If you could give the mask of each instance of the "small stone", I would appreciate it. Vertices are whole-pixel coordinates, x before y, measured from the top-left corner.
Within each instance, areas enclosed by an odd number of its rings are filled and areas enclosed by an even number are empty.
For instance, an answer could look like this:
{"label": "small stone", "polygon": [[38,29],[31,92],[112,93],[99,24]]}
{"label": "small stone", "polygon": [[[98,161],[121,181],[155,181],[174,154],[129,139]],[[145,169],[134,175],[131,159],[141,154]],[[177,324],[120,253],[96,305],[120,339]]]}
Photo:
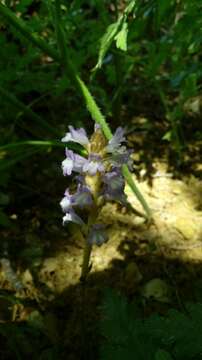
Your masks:
{"label": "small stone", "polygon": [[171,288],[166,282],[161,279],[157,278],[154,278],[145,284],[142,289],[141,293],[143,297],[149,300],[150,299],[152,299],[163,303],[167,303],[171,302]]}
{"label": "small stone", "polygon": [[10,217],[10,219],[15,220],[17,220],[18,217],[17,214],[12,214]]}

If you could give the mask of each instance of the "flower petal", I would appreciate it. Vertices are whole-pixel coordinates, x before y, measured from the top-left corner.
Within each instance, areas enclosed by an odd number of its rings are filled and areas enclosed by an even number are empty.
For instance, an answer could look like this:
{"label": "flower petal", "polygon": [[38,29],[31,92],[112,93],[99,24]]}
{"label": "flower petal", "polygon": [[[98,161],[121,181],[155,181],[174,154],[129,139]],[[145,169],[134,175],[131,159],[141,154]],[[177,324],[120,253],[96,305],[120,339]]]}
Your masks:
{"label": "flower petal", "polygon": [[69,195],[67,197],[67,195],[61,200],[60,205],[62,208],[63,212],[66,212],[64,213],[68,212],[71,206],[72,202],[71,201],[71,197],[73,196]]}
{"label": "flower petal", "polygon": [[117,148],[112,154],[110,158],[110,162],[112,166],[119,167],[120,167],[125,164],[129,164],[130,162],[130,157],[132,150],[127,150],[125,146],[120,146],[118,150]]}
{"label": "flower petal", "polygon": [[115,132],[115,133],[109,142],[106,148],[107,152],[109,152],[111,153],[118,149],[120,147],[121,143],[125,141],[126,140],[124,136],[124,129],[122,127],[118,127]]}
{"label": "flower petal", "polygon": [[79,155],[75,154],[74,168],[73,169],[74,171],[79,173],[83,173],[83,168],[87,162],[88,160],[84,158]]}
{"label": "flower petal", "polygon": [[126,196],[124,192],[125,182],[124,178],[121,173],[119,169],[114,169],[114,171],[107,173],[103,178],[103,180],[106,186],[105,187],[104,195],[106,199],[111,200],[119,201],[125,204],[126,202]]}
{"label": "flower petal", "polygon": [[73,206],[77,206],[81,208],[85,207],[86,206],[92,205],[93,201],[92,196],[90,190],[87,186],[84,186],[80,184],[79,183],[78,188],[76,194],[75,193],[72,199],[72,204]]}
{"label": "flower petal", "polygon": [[76,154],[71,150],[66,149],[66,156],[67,158],[62,162],[63,174],[66,175],[71,175],[72,171],[82,173],[84,164],[88,163],[87,162],[87,159],[77,154]]}
{"label": "flower petal", "polygon": [[84,208],[83,207],[92,205],[93,201],[91,193],[89,188],[88,187],[81,184],[79,184],[77,190],[78,191],[74,194],[70,194],[68,188],[65,192],[65,195],[61,201],[60,204],[64,213],[69,214],[67,217],[63,217],[67,220],[73,213],[75,215],[73,207],[76,206],[80,208]]}
{"label": "flower petal", "polygon": [[62,165],[63,173],[64,176],[69,175],[67,176],[71,175],[74,165],[74,163],[72,159],[68,158],[66,158],[66,159],[62,161]]}
{"label": "flower petal", "polygon": [[70,209],[65,215],[63,218],[63,225],[64,225],[68,222],[73,222],[80,225],[84,225],[84,223],[82,219],[75,213],[73,209]]}
{"label": "flower petal", "polygon": [[94,154],[90,154],[89,158],[88,159],[84,165],[83,167],[83,171],[88,173],[89,174],[93,176],[98,172],[96,171],[103,172],[105,170],[104,166],[99,155]]}
{"label": "flower petal", "polygon": [[78,143],[84,146],[89,144],[89,142],[85,129],[81,128],[77,129],[77,130],[75,129],[71,126],[69,126],[69,132],[63,137],[61,141],[64,142],[69,142],[69,141]]}

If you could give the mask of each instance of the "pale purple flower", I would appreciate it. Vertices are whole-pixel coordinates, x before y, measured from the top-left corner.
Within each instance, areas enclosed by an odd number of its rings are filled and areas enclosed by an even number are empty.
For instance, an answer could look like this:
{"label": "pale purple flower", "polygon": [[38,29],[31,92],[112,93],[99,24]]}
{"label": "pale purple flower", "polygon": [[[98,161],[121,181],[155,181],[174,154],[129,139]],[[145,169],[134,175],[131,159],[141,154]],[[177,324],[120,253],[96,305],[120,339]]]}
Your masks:
{"label": "pale purple flower", "polygon": [[83,167],[83,172],[87,172],[89,174],[93,176],[94,175],[99,171],[99,172],[103,172],[105,169],[100,156],[96,154],[92,154],[92,152],[89,156],[89,157]]}
{"label": "pale purple flower", "polygon": [[92,205],[93,201],[92,196],[90,190],[87,186],[83,186],[82,184],[78,184],[77,192],[73,195],[72,200],[72,204],[73,206],[77,206],[81,208]]}
{"label": "pale purple flower", "polygon": [[71,175],[72,172],[85,173],[87,173],[93,176],[98,172],[96,171],[102,172],[105,170],[104,166],[102,163],[100,156],[96,154],[90,154],[87,160],[86,158],[85,158],[77,154],[76,154],[71,150],[66,149],[66,159],[62,162],[63,174],[66,175]]}
{"label": "pale purple flower", "polygon": [[101,246],[103,243],[108,241],[108,237],[105,231],[105,228],[103,224],[94,224],[91,228],[90,230],[87,238],[87,242],[91,245],[95,244],[99,246]]}
{"label": "pale purple flower", "polygon": [[83,207],[92,205],[93,199],[92,201],[92,196],[89,188],[80,184],[78,184],[78,187],[76,193],[72,194],[70,194],[68,188],[65,192],[64,197],[61,201],[60,204],[62,208],[63,212],[67,213],[73,206],[76,206],[80,208],[84,208]]}
{"label": "pale purple flower", "polygon": [[105,184],[105,188],[104,195],[106,199],[119,201],[123,203],[126,203],[126,196],[124,193],[125,182],[124,178],[121,173],[118,169],[114,169],[112,172],[106,173],[104,177],[103,176],[103,180]]}
{"label": "pale purple flower", "polygon": [[74,166],[73,160],[70,158],[66,158],[66,159],[62,161],[62,165],[63,173],[64,176],[69,175],[67,176],[71,175],[73,168],[73,164]]}
{"label": "pale purple flower", "polygon": [[118,127],[115,132],[115,133],[111,139],[111,141],[110,139],[106,148],[107,152],[113,153],[113,152],[118,150],[120,147],[122,142],[124,142],[126,140],[124,136],[124,129],[122,127]]}
{"label": "pale purple flower", "polygon": [[71,209],[72,205],[72,199],[73,195],[70,195],[68,190],[68,188],[65,192],[64,196],[60,203],[60,205],[64,213],[66,213]]}
{"label": "pale purple flower", "polygon": [[63,218],[63,225],[64,225],[68,222],[73,222],[80,225],[84,225],[84,223],[82,219],[76,214],[72,208],[70,208]]}
{"label": "pale purple flower", "polygon": [[84,164],[88,161],[85,158],[77,154],[76,154],[71,150],[66,149],[66,158],[62,163],[62,167],[64,176],[67,175],[71,175],[72,171],[79,172],[80,174],[83,170],[83,168]]}
{"label": "pale purple flower", "polygon": [[110,162],[113,167],[122,167],[122,165],[126,164],[128,165],[130,161],[130,159],[131,151],[129,150],[124,146],[120,146],[116,151],[114,151],[110,157]]}
{"label": "pale purple flower", "polygon": [[121,143],[126,141],[125,137],[124,136],[124,130],[122,127],[118,127],[115,132],[115,133],[111,139],[106,147],[106,151],[110,154],[109,157],[109,161],[113,167],[120,167],[125,164],[128,164],[130,157],[130,151],[124,146],[120,144],[123,144]]}
{"label": "pale purple flower", "polygon": [[69,130],[69,132],[63,137],[61,141],[64,142],[75,142],[80,144],[81,145],[85,146],[89,144],[89,142],[85,129],[81,128],[76,130],[71,126],[68,126]]}

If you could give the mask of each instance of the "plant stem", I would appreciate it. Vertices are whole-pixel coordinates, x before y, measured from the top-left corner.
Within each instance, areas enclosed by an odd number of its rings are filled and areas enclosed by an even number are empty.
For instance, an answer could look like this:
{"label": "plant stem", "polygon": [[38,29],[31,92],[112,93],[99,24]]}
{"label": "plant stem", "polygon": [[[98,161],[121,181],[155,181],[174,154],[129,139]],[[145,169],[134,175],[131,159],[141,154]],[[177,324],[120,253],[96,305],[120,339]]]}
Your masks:
{"label": "plant stem", "polygon": [[89,263],[92,249],[92,245],[88,244],[86,240],[85,241],[85,246],[83,252],[83,260],[81,274],[80,280],[81,282],[85,282],[88,274],[90,270]]}

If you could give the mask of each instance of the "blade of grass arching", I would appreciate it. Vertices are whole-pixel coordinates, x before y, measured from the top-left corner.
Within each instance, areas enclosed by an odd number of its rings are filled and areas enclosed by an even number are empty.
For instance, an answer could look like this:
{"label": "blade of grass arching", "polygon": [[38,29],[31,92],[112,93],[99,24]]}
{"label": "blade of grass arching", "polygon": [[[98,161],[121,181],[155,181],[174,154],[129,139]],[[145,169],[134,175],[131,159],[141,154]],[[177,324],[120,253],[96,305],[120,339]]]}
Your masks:
{"label": "blade of grass arching", "polygon": [[46,130],[50,132],[55,135],[59,136],[60,134],[58,130],[51,126],[43,119],[37,114],[28,107],[30,106],[27,106],[19,100],[12,94],[7,91],[1,87],[0,88],[0,95],[6,99],[8,103],[11,103],[24,113],[28,115],[34,121]]}
{"label": "blade of grass arching", "polygon": [[62,148],[68,147],[68,148],[77,152],[81,155],[85,156],[87,151],[75,143],[73,143],[65,144],[60,141],[55,141],[49,140],[51,141],[30,140],[25,140],[27,141],[21,141],[13,143],[11,143],[3,145],[0,146],[0,152],[3,151],[1,152],[7,151],[7,152],[16,150],[24,146],[31,146],[44,148],[45,147],[64,147]]}
{"label": "blade of grass arching", "polygon": [[[89,90],[83,81],[80,77],[69,57],[68,57],[63,28],[61,27],[60,14],[60,1],[55,0],[55,25],[58,38],[59,36],[60,56],[56,51],[50,47],[48,43],[32,32],[25,24],[22,20],[18,18],[4,5],[0,4],[0,14],[2,14],[7,21],[11,24],[27,38],[31,42],[37,46],[51,57],[59,62],[64,65],[65,71],[75,85],[78,89],[85,102],[88,109],[94,121],[101,125],[103,131],[107,139],[110,140],[112,136],[112,133],[106,121],[94,99]],[[149,219],[151,216],[151,211],[148,212],[149,205],[145,206],[146,200],[142,201],[143,196],[142,195],[131,177],[131,182],[130,180],[129,185],[139,200],[146,213]],[[61,57],[64,55],[64,58]]]}
{"label": "blade of grass arching", "polygon": [[21,141],[13,143],[11,143],[3,145],[0,146],[0,151],[6,151],[13,150],[16,148],[21,147],[26,145],[35,146],[57,146],[64,147],[64,144],[58,141],[49,141],[31,140],[27,140],[25,141]]}

